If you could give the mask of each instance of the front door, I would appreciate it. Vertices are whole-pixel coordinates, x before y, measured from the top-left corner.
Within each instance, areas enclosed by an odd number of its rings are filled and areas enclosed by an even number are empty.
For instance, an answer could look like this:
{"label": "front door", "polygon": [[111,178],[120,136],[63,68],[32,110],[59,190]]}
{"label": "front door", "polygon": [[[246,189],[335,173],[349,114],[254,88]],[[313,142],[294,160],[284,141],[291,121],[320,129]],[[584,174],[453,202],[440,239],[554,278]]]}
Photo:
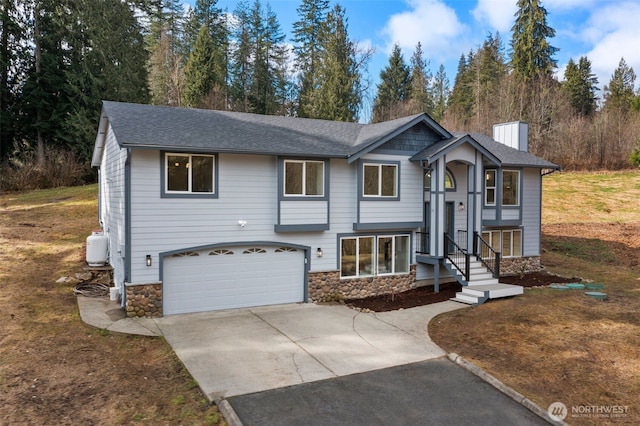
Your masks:
{"label": "front door", "polygon": [[[426,253],[429,246],[430,225],[431,215],[429,202],[424,202],[424,209],[423,217],[424,223],[424,233],[421,234],[421,248],[425,249],[424,253]],[[445,215],[445,231],[451,238],[455,240],[455,215],[454,202],[446,202]],[[454,252],[454,247],[450,244],[448,249],[449,253]]]}
{"label": "front door", "polygon": [[[446,202],[445,221],[445,231],[454,242],[456,237],[454,234],[455,230],[455,215],[454,202]],[[452,244],[449,242],[448,251],[450,254],[455,250]]]}

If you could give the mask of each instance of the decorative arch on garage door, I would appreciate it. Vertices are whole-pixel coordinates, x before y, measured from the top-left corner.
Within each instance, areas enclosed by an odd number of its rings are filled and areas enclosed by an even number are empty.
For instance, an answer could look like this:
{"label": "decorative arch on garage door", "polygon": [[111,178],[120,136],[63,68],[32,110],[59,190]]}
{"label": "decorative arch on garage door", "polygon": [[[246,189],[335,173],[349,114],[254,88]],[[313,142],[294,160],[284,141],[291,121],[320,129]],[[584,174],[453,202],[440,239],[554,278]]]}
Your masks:
{"label": "decorative arch on garage door", "polygon": [[248,242],[227,242],[186,248],[160,253],[160,278],[163,284],[163,315],[172,314],[207,311],[307,301],[307,289],[310,247],[306,246],[281,242],[265,241],[252,241]]}

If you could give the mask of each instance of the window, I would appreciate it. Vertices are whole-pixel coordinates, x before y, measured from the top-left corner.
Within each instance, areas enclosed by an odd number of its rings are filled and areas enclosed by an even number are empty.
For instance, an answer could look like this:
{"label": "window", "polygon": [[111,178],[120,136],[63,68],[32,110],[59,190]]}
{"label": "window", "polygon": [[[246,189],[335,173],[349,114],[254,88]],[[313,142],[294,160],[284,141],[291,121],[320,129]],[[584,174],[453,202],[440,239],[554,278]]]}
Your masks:
{"label": "window", "polygon": [[324,196],[324,162],[319,161],[284,160],[284,196]]}
{"label": "window", "polygon": [[363,195],[370,197],[397,197],[398,175],[398,165],[392,164],[364,164],[363,177]]}
{"label": "window", "polygon": [[275,250],[275,253],[290,252],[297,252],[297,249],[290,247],[280,247]]}
{"label": "window", "polygon": [[[510,230],[499,230],[483,231],[482,237],[496,252],[500,252],[502,257],[518,257],[522,256],[522,231],[519,229],[512,229]],[[483,256],[487,256],[490,254],[482,252]]]}
{"label": "window", "polygon": [[[451,173],[447,168],[445,175],[445,189],[454,191],[456,189],[455,182]],[[424,189],[428,191],[431,186],[431,172],[430,170],[425,173],[424,180]]]}
{"label": "window", "polygon": [[176,253],[171,256],[174,257],[195,257],[200,255],[196,252],[190,251],[185,251],[187,252]]}
{"label": "window", "polygon": [[253,247],[251,248],[245,249],[243,252],[243,254],[254,254],[258,253],[261,254],[266,253],[266,250],[261,248]]}
{"label": "window", "polygon": [[341,277],[363,277],[377,275],[400,274],[409,272],[409,235],[392,235],[390,236],[372,236],[348,237],[340,239],[340,246],[341,257],[340,261]]}
{"label": "window", "polygon": [[[505,170],[501,172],[501,206],[518,206],[520,194],[519,195],[520,172],[516,170]],[[498,187],[497,176],[497,170],[491,170],[486,170],[485,181],[485,205],[490,206],[496,206],[496,188]]]}
{"label": "window", "polygon": [[485,184],[485,204],[491,206],[496,204],[496,170],[487,170],[485,178],[486,179]]}
{"label": "window", "polygon": [[165,187],[167,193],[214,193],[214,155],[208,155],[182,154],[168,153],[165,156]]}
{"label": "window", "polygon": [[233,251],[226,249],[219,249],[209,252],[209,256],[226,255],[232,255],[234,254]]}
{"label": "window", "polygon": [[515,171],[506,170],[502,172],[502,206],[519,206],[519,191],[520,171]]}

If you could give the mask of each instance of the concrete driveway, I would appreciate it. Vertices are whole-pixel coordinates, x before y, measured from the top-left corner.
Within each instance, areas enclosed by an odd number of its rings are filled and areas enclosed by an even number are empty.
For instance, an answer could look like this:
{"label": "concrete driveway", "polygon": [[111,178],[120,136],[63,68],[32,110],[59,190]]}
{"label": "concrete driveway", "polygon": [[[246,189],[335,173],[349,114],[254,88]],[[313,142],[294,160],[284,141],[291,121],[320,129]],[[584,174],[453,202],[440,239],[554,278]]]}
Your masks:
{"label": "concrete driveway", "polygon": [[230,397],[418,362],[443,356],[445,352],[430,341],[427,332],[427,326],[431,318],[440,313],[461,308],[466,306],[452,301],[403,310],[383,313],[362,313],[340,305],[295,304],[169,316],[154,320],[161,332],[211,401],[219,401]]}

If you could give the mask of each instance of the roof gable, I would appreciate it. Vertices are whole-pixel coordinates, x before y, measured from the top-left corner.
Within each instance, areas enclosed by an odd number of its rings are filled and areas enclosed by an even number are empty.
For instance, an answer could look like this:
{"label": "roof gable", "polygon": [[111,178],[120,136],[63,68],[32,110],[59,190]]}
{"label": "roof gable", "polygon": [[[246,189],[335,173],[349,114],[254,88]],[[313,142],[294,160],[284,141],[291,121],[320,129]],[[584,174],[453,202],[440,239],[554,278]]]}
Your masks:
{"label": "roof gable", "polygon": [[421,123],[431,129],[442,138],[450,138],[451,134],[427,115],[423,113],[415,115],[401,118],[389,121],[367,125],[360,133],[355,145],[350,153],[348,162],[351,163],[357,160],[366,154],[372,151],[404,132]]}
{"label": "roof gable", "polygon": [[496,165],[500,165],[500,161],[491,151],[487,149],[468,134],[459,134],[432,145],[417,153],[409,159],[412,161],[425,161],[430,164],[462,145],[467,144],[471,145],[474,149],[480,151],[483,156]]}

